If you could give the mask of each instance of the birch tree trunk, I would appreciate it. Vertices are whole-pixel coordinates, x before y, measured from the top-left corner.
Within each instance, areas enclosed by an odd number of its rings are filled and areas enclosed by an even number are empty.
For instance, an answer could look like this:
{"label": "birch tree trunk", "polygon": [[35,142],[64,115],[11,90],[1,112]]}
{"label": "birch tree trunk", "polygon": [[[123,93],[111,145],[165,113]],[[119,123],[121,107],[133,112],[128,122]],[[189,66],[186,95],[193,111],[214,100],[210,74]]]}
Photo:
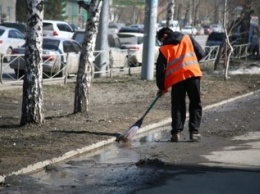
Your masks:
{"label": "birch tree trunk", "polygon": [[174,8],[175,4],[174,0],[170,0],[168,4],[167,12],[167,16],[166,25],[168,27],[170,27],[173,22],[174,12]]}
{"label": "birch tree trunk", "polygon": [[226,81],[228,78],[228,72],[230,63],[230,59],[234,49],[229,40],[228,34],[226,29],[226,25],[225,25],[227,22],[226,23],[227,17],[227,0],[225,0],[224,12],[224,16],[223,23],[224,23],[225,36],[227,37],[226,39],[226,43],[227,47],[226,45],[225,56],[225,67],[224,80]]}
{"label": "birch tree trunk", "polygon": [[98,30],[98,23],[100,15],[100,9],[102,5],[102,0],[91,0],[89,4],[85,5],[81,6],[88,12],[89,16],[89,17],[86,24],[85,31],[84,40],[80,56],[79,64],[79,68],[77,74],[75,93],[74,104],[74,113],[85,112],[89,111],[89,98],[90,92],[91,80],[93,73],[94,68],[93,66],[94,58],[93,51],[95,47],[96,38]]}
{"label": "birch tree trunk", "polygon": [[28,11],[27,24],[28,30],[26,39],[25,56],[26,65],[25,66],[25,73],[23,85],[23,95],[22,108],[21,125],[24,125],[32,123],[38,124],[42,124],[44,120],[44,116],[42,112],[43,103],[42,82],[42,38],[43,40],[42,33],[42,25],[44,5],[44,0],[27,0],[27,7]]}

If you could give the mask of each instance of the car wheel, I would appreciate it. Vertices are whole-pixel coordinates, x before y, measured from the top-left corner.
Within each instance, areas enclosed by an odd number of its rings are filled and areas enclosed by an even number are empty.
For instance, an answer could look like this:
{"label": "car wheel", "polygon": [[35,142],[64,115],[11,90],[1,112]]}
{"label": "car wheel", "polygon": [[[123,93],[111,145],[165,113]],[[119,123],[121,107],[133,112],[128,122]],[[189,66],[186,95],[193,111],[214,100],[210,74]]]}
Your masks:
{"label": "car wheel", "polygon": [[14,78],[19,79],[24,76],[24,70],[22,70],[14,69],[15,73],[15,75],[16,77]]}
{"label": "car wheel", "polygon": [[7,50],[6,54],[9,55],[4,58],[4,62],[9,62],[11,60],[11,56],[8,56],[12,54],[12,48],[9,47]]}

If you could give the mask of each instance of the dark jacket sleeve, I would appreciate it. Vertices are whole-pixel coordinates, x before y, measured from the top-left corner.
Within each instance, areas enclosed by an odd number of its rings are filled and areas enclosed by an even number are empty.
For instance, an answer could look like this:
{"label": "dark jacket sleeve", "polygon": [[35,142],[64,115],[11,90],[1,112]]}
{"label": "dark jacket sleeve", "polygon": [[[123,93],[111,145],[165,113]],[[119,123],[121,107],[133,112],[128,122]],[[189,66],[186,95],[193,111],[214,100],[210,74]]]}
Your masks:
{"label": "dark jacket sleeve", "polygon": [[192,42],[194,49],[196,55],[199,62],[205,55],[205,52],[199,43],[191,36],[190,37],[190,38]]}
{"label": "dark jacket sleeve", "polygon": [[164,86],[165,74],[165,70],[167,65],[167,61],[163,54],[160,51],[157,59],[156,68],[156,83],[159,90],[163,90],[165,89]]}

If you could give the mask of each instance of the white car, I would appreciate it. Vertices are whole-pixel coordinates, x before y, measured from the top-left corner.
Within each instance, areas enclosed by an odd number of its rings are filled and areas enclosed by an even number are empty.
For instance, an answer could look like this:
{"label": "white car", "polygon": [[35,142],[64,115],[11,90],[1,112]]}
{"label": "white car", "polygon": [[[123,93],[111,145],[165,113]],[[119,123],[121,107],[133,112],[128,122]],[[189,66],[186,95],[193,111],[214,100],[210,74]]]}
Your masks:
{"label": "white car", "polygon": [[0,26],[0,55],[4,55],[4,59],[8,62],[10,60],[13,48],[16,48],[22,46],[25,42],[26,41],[24,35],[19,31],[17,29]]}
{"label": "white car", "polygon": [[[126,48],[125,49],[121,47],[121,43],[119,37],[114,33],[109,33],[107,37],[109,49],[111,55],[110,55],[113,62],[114,63],[111,63],[113,67],[118,68],[127,66],[127,58],[128,52]],[[74,32],[74,36],[73,34],[72,39],[76,41],[80,44],[82,45],[84,41],[85,30],[77,30]]]}
{"label": "white car", "polygon": [[[78,70],[79,57],[81,50],[81,45],[76,41],[71,39],[67,39],[54,37],[44,37],[43,40],[42,51],[42,55],[43,63],[42,65],[44,74],[50,76],[56,75],[59,76],[64,76],[65,70],[63,67],[68,64],[67,75],[76,74]],[[10,62],[10,66],[15,72],[17,78],[21,78],[24,74],[25,62],[24,56],[25,52],[25,45],[22,47],[14,49],[12,54],[12,58]]]}
{"label": "white car", "polygon": [[184,26],[181,30],[182,33],[184,34],[197,35],[198,31],[195,27],[189,26]]}
{"label": "white car", "polygon": [[[143,48],[144,34],[142,33],[131,33],[121,32],[123,33],[118,33],[119,38],[122,45],[131,51],[131,61],[132,63],[136,63],[137,65],[141,65],[142,63]],[[154,50],[155,50],[154,60],[156,61],[159,53],[160,42],[156,39],[155,42]]]}
{"label": "white car", "polygon": [[74,32],[72,28],[68,23],[63,21],[49,20],[43,20],[43,36],[48,37],[53,37],[68,38],[70,39],[73,35]]}
{"label": "white car", "polygon": [[212,24],[211,27],[212,28],[214,32],[224,32],[224,28],[219,24]]}
{"label": "white car", "polygon": [[[172,23],[169,24],[169,27],[174,31],[180,31],[180,28],[178,20],[173,20]],[[158,25],[157,31],[159,31],[161,28],[166,27],[167,20],[166,22],[166,20],[162,20]]]}

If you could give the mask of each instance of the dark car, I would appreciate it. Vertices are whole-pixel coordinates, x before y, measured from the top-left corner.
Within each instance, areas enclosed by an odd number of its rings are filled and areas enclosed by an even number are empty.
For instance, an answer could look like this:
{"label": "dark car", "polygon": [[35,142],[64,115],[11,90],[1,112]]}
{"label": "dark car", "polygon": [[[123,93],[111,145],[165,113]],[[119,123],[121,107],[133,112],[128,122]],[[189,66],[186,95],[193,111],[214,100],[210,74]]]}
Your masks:
{"label": "dark car", "polygon": [[[223,32],[213,32],[211,33],[210,33],[206,41],[206,46],[220,46],[224,40],[225,36],[225,33]],[[239,35],[230,35],[229,38],[230,43],[233,45],[237,45],[241,42],[240,41]]]}
{"label": "dark car", "polygon": [[217,46],[221,45],[224,39],[225,35],[224,33],[220,32],[214,32],[210,33],[206,41],[206,46]]}
{"label": "dark car", "polygon": [[212,33],[213,30],[210,25],[204,25],[202,26],[204,30],[204,34],[206,35],[210,35],[208,34]]}
{"label": "dark car", "polygon": [[3,26],[11,28],[14,28],[18,30],[22,33],[23,33],[24,36],[26,36],[26,33],[27,29],[26,24],[22,23],[8,22],[3,22],[5,23],[1,23],[0,25]]}
{"label": "dark car", "polygon": [[144,33],[144,29],[143,28],[135,27],[122,27],[119,31],[119,33],[127,32],[128,33]]}

